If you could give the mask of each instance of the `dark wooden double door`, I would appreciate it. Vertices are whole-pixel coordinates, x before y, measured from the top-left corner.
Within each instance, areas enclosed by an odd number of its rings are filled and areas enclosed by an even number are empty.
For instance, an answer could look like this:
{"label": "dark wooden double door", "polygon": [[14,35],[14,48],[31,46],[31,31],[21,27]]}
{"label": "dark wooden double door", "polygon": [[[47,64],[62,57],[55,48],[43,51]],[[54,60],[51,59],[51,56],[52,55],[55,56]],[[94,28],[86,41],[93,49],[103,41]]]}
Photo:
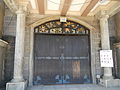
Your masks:
{"label": "dark wooden double door", "polygon": [[92,82],[90,68],[90,63],[89,44],[89,39],[87,35],[82,36],[64,35],[49,35],[35,34],[34,49],[34,78],[33,82],[35,85],[40,84],[77,84],[77,83],[81,84],[86,83],[90,83]]}

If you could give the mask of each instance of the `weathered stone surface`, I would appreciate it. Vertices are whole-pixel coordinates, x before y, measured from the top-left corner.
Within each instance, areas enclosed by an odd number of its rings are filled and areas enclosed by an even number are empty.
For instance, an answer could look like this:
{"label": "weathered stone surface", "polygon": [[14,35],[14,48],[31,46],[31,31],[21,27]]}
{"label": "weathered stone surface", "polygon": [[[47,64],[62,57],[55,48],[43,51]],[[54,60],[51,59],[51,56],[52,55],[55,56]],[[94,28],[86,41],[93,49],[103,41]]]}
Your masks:
{"label": "weathered stone surface", "polygon": [[4,18],[5,10],[5,6],[3,0],[0,0],[0,39],[2,36],[3,30]]}
{"label": "weathered stone surface", "polygon": [[112,79],[108,80],[100,79],[100,85],[102,85],[106,87],[120,87],[120,79]]}
{"label": "weathered stone surface", "polygon": [[120,20],[120,12],[116,14],[115,17],[116,30],[116,32],[117,42],[120,42],[120,22],[119,24]]}
{"label": "weathered stone surface", "polygon": [[4,84],[5,83],[4,79],[5,81],[4,76],[4,65],[5,61],[6,51],[8,43],[0,39],[0,86]]}
{"label": "weathered stone surface", "polygon": [[119,24],[120,18],[120,12],[115,15],[109,18],[109,26],[110,40],[111,49],[113,50],[114,63],[113,74],[115,77],[116,78],[120,78],[120,54],[119,56],[120,52],[119,45],[116,44],[119,44],[120,40],[120,22]]}
{"label": "weathered stone surface", "polygon": [[16,15],[13,13],[7,8],[5,10],[4,23],[4,30],[3,35],[11,36],[15,36],[16,34]]}
{"label": "weathered stone surface", "polygon": [[27,82],[26,81],[24,82],[17,82],[13,83],[15,82],[10,82],[6,84],[6,90],[25,90],[25,89],[27,86]]}
{"label": "weathered stone surface", "polygon": [[3,39],[4,40],[7,42],[8,42],[8,47],[6,51],[6,55],[5,60],[4,69],[5,75],[4,73],[5,82],[9,82],[13,77],[13,73],[14,63],[14,58],[15,44],[15,37],[13,36],[4,36]]}
{"label": "weathered stone surface", "polygon": [[93,84],[95,85],[86,84],[88,85],[85,84],[83,85],[54,85],[46,86],[48,85],[43,86],[45,85],[37,86],[28,87],[27,90],[119,90],[120,88],[120,87],[112,87],[108,88],[98,85]]}
{"label": "weathered stone surface", "polygon": [[101,49],[100,46],[100,34],[99,29],[95,31],[91,31],[91,38],[90,36],[91,40],[91,69],[92,67],[91,71],[92,69],[93,83],[96,83],[96,75],[102,75],[100,64],[99,55],[99,50]]}

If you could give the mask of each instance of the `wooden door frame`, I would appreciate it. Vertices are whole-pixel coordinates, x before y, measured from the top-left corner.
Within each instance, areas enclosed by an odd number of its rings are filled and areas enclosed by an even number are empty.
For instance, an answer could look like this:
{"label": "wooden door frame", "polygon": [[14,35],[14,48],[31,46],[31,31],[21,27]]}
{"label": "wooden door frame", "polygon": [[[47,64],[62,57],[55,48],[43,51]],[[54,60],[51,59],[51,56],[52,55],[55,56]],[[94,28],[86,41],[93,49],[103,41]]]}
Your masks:
{"label": "wooden door frame", "polygon": [[[60,16],[55,16],[57,17],[51,17],[53,18],[49,17],[45,18],[45,20],[42,19],[40,21],[33,23],[35,24],[30,25],[31,30],[30,31],[30,52],[29,67],[29,86],[33,86],[33,69],[34,71],[33,67],[34,63],[33,65],[34,57],[34,27],[43,23],[46,22],[47,19],[47,21],[50,20],[48,21],[52,20],[56,20],[60,18]],[[93,83],[96,84],[96,78],[95,73],[96,75],[95,66],[95,56],[94,52],[95,54],[94,49],[94,45],[93,41],[94,43],[93,37],[94,37],[93,33],[95,29],[95,28],[90,25],[87,23],[78,19],[70,17],[67,18],[70,20],[81,24],[81,22],[83,26],[87,26],[87,27],[90,31],[90,39],[89,37],[90,41],[89,39],[90,43],[90,55],[91,63],[90,61],[91,67],[91,74]]]}

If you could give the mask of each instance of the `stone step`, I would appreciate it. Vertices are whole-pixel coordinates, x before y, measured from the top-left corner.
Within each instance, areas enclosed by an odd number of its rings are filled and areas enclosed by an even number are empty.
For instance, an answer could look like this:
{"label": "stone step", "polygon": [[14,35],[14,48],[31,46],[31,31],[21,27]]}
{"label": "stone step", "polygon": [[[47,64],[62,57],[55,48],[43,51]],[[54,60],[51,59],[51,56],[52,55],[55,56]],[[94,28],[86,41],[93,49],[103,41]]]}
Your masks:
{"label": "stone step", "polygon": [[86,84],[88,85],[39,85],[37,86],[38,85],[35,86],[29,87],[25,90],[120,90],[120,87],[116,87],[106,88],[102,86],[98,85],[92,85]]}

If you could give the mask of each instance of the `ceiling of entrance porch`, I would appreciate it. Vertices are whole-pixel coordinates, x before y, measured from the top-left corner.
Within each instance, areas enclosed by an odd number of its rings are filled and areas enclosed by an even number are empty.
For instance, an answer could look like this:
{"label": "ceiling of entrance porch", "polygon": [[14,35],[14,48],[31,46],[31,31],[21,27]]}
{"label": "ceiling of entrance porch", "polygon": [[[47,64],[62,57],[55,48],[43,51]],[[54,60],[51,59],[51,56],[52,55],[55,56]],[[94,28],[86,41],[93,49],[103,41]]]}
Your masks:
{"label": "ceiling of entrance porch", "polygon": [[[114,7],[112,6],[116,6],[116,5],[120,0],[28,0],[30,5],[30,12],[33,13],[38,13],[42,15],[60,15],[64,16],[68,15],[79,16],[90,16],[94,15],[98,10],[99,12],[99,9],[103,8],[108,9]],[[23,1],[25,0],[21,0]]]}

